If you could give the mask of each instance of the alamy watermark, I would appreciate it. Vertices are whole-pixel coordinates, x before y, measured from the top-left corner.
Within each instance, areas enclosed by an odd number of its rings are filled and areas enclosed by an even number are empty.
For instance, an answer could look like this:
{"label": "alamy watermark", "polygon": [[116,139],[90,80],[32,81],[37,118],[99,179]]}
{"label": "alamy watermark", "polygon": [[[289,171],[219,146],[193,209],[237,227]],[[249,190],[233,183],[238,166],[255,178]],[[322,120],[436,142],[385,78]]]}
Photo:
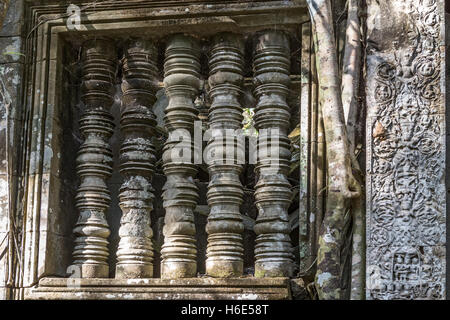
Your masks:
{"label": "alamy watermark", "polygon": [[[195,121],[194,126],[193,135],[189,130],[183,129],[177,129],[170,132],[167,142],[170,147],[170,153],[165,153],[165,160],[169,162],[176,163],[200,164],[205,163],[208,165],[245,164],[251,164],[264,163],[265,170],[273,170],[276,174],[280,168],[280,161],[283,156],[280,141],[281,132],[278,128],[262,129],[258,131],[258,136],[247,136],[242,129],[209,129],[204,132],[202,132],[202,121]],[[246,159],[246,139],[248,139],[248,159]],[[204,149],[203,142],[209,142]],[[284,150],[290,146],[285,146]]]}
{"label": "alamy watermark", "polygon": [[69,16],[67,20],[66,25],[69,30],[80,30],[81,26],[81,10],[79,6],[72,4],[70,4],[67,9],[67,11],[66,11]]}

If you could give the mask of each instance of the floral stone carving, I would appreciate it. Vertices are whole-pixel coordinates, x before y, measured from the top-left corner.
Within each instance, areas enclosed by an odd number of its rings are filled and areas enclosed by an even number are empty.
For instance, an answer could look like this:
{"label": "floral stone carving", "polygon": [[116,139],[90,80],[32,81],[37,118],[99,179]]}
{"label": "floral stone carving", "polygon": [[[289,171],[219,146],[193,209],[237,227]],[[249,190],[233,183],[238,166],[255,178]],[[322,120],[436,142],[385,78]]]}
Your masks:
{"label": "floral stone carving", "polygon": [[[441,87],[442,68],[441,57],[441,19],[437,0],[412,1],[396,1],[388,3],[401,12],[407,12],[400,23],[408,30],[407,39],[394,39],[392,47],[380,42],[369,49],[368,62],[368,168],[367,243],[368,247],[367,262],[367,298],[372,299],[445,299],[445,239],[446,235],[445,210],[445,128]],[[369,24],[369,34],[374,35],[375,25]],[[381,14],[380,24],[385,19],[393,19]],[[371,3],[372,8],[379,4]]]}

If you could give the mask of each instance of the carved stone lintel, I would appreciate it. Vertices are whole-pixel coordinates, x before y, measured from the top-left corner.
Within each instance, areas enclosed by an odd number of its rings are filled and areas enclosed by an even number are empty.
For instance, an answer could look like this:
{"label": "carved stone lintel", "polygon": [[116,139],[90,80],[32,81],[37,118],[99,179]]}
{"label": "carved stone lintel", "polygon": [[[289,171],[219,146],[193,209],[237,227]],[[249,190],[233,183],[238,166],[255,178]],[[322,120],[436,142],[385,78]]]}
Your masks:
{"label": "carved stone lintel", "polygon": [[254,73],[255,95],[257,99],[257,104],[255,112],[255,127],[259,130],[258,145],[258,158],[256,169],[259,177],[255,189],[255,197],[258,214],[254,230],[257,235],[255,249],[255,277],[274,277],[291,276],[293,271],[293,257],[288,216],[291,193],[290,184],[287,179],[290,161],[290,143],[287,132],[289,128],[290,109],[286,101],[290,79],[290,52],[289,39],[283,32],[275,31],[267,31],[258,36],[254,61]]}
{"label": "carved stone lintel", "polygon": [[200,49],[195,39],[181,34],[176,34],[169,39],[165,54],[164,72],[165,72],[164,84],[169,103],[166,109],[165,123],[169,136],[164,146],[163,161],[163,169],[167,179],[163,189],[163,194],[165,213],[165,224],[163,229],[164,243],[162,248],[161,277],[174,279],[178,278],[195,277],[197,268],[196,261],[197,250],[196,245],[194,215],[193,211],[198,201],[198,191],[193,179],[197,172],[193,159],[194,151],[193,142],[194,121],[198,120],[198,111],[194,104],[194,100],[198,93],[200,86],[200,64],[199,60],[200,54]]}
{"label": "carved stone lintel", "polygon": [[157,51],[153,43],[148,40],[130,40],[127,45],[124,52],[123,64],[121,129],[124,139],[120,153],[120,171],[124,179],[119,195],[122,212],[121,225],[119,231],[120,240],[117,253],[116,278],[148,278],[153,276],[153,251],[150,213],[153,208],[153,200],[154,196],[151,181],[155,163],[155,149],[151,141],[156,124],[156,118],[151,109],[156,99]]}
{"label": "carved stone lintel", "polygon": [[[211,137],[208,143],[208,148],[214,150],[215,157],[209,164],[210,182],[208,186],[207,198],[210,209],[206,230],[208,234],[206,269],[207,275],[218,277],[229,277],[243,275],[243,240],[242,235],[244,228],[239,208],[243,200],[243,189],[239,177],[242,167],[238,161],[238,153],[243,157],[244,151],[244,145],[240,141],[235,130],[241,129],[243,116],[239,98],[242,90],[244,57],[243,59],[244,44],[240,36],[227,33],[214,36],[209,62],[210,68],[209,86],[212,102],[209,114],[209,128]],[[222,146],[225,141],[229,150]]]}
{"label": "carved stone lintel", "polygon": [[81,146],[77,158],[77,173],[81,181],[76,197],[76,205],[79,211],[79,217],[74,229],[75,243],[73,254],[73,265],[78,267],[82,278],[96,278],[109,276],[107,239],[110,233],[105,216],[106,211],[110,204],[110,193],[105,182],[112,174],[112,153],[108,140],[112,136],[114,127],[113,118],[109,111],[113,102],[116,67],[116,52],[113,42],[105,39],[88,40],[83,46],[82,59],[82,99],[86,107],[85,113],[80,120],[80,130],[85,140]]}

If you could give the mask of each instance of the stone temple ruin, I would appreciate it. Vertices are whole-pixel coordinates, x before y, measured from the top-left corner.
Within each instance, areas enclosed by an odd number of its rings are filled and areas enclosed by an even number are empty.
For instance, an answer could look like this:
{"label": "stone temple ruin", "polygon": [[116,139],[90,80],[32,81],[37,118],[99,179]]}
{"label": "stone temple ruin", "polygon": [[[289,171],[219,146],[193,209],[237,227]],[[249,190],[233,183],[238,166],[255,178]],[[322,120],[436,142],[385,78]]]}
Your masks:
{"label": "stone temple ruin", "polygon": [[[232,1],[168,0],[164,1],[6,0],[0,7],[0,299],[315,299],[314,287],[322,222],[327,213],[327,148],[314,31],[306,0],[276,1]],[[445,299],[447,270],[446,124],[449,117],[446,110],[446,7],[443,0],[366,0],[360,5],[362,57],[353,143],[363,183],[361,220],[349,219],[343,230],[341,287],[344,299]],[[337,57],[343,71],[347,20],[346,1],[332,1]],[[275,157],[267,150],[276,145]],[[276,159],[276,173],[270,164]],[[351,233],[359,227],[362,234]]]}

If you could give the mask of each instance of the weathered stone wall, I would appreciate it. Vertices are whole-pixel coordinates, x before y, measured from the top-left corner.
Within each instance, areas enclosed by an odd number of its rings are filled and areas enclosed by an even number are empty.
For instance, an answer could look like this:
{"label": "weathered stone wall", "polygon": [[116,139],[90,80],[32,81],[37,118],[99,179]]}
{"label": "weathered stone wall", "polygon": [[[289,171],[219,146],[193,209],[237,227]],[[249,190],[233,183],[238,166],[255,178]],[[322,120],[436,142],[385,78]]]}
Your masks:
{"label": "weathered stone wall", "polygon": [[443,1],[433,0],[368,1],[367,42],[367,183],[367,299],[445,299],[446,227],[445,152],[444,63],[444,14]]}
{"label": "weathered stone wall", "polygon": [[20,127],[16,125],[20,122],[21,112],[20,113],[21,92],[21,80],[23,68],[24,58],[21,54],[21,50],[23,41],[22,26],[23,18],[23,1],[18,0],[16,1],[3,1],[0,7],[0,300],[6,298],[8,293],[6,288],[10,271],[8,267],[8,249],[12,247],[7,244],[14,239],[10,235],[10,221],[9,216],[14,204],[11,200],[14,191],[16,187],[16,181],[18,164],[16,160],[17,156],[14,146],[20,139]]}
{"label": "weathered stone wall", "polygon": [[[367,259],[367,299],[445,299],[446,193],[444,179],[445,174],[444,44],[444,9],[442,0],[367,0],[368,17],[367,58]],[[58,177],[48,188],[49,180],[44,177],[43,184],[51,193],[41,195],[59,212],[49,212],[49,229],[56,231],[49,235],[45,224],[40,235],[41,242],[27,242],[24,261],[33,261],[24,266],[30,284],[35,282],[35,270],[39,269],[39,276],[65,276],[66,267],[70,264],[73,239],[72,230],[77,215],[74,198],[76,193],[75,154],[79,147],[81,139],[78,129],[78,119],[84,107],[79,104],[78,77],[68,81],[76,70],[76,48],[72,52],[68,44],[62,63],[65,67],[61,104],[55,107],[55,129],[50,128],[50,133],[62,133],[49,144],[56,146],[52,151],[62,165],[61,172],[54,172]],[[43,124],[38,108],[30,116],[33,120],[23,121],[22,98],[24,57],[23,0],[4,1],[8,6],[0,7],[0,47],[0,299],[7,298],[8,256],[8,242],[15,240],[10,235],[10,212],[23,212],[22,208],[15,209],[17,199],[22,199],[19,172],[23,172],[16,147],[24,135],[24,122],[34,126]],[[110,269],[115,265],[121,211],[118,205],[121,180],[117,160],[112,178],[108,182],[112,202],[107,214],[111,235],[109,239]],[[156,191],[153,226],[156,250],[160,250],[163,241],[161,231],[164,213],[160,191],[164,182],[163,175],[155,175],[154,180]],[[323,162],[310,169],[313,178],[309,181],[306,173],[304,181],[312,191],[308,193],[311,204],[320,213],[323,173]],[[196,214],[196,229],[200,231],[197,264],[204,262],[206,245],[205,215]],[[302,135],[321,138],[320,118],[317,108],[302,104],[314,120]],[[315,101],[314,81],[302,78],[302,84],[308,86],[301,100]],[[117,129],[110,142],[116,159],[122,142]],[[121,93],[118,87],[113,112],[118,129]],[[167,101],[166,96],[159,96],[156,106],[158,117],[162,117]],[[309,67],[313,57],[309,57],[310,46],[305,42],[303,48],[303,61]],[[206,184],[199,185],[201,201],[198,205],[206,207]],[[309,152],[320,158],[320,148],[309,141]],[[254,233],[246,229],[244,236],[252,238],[246,251],[252,250]],[[244,268],[254,265],[253,256],[244,256]],[[244,199],[245,210],[251,211],[254,199]],[[155,278],[160,276],[158,254],[155,261]],[[42,224],[47,223],[46,205],[42,207]],[[57,59],[51,55],[49,68],[53,70]],[[299,234],[309,241],[315,236],[306,232]],[[28,201],[33,204],[33,196],[41,193],[31,190]],[[311,220],[311,216],[300,217],[300,224]],[[19,225],[15,230],[20,249],[20,229]],[[28,75],[29,81],[40,81],[37,75]],[[30,220],[39,209],[30,210]],[[52,297],[43,289],[42,297]],[[34,262],[34,256],[39,256],[40,261]],[[44,66],[45,62],[38,62],[38,67]],[[309,29],[305,28],[305,34],[310,35]],[[35,106],[27,105],[27,111]],[[31,157],[31,166],[36,161]]]}
{"label": "weathered stone wall", "polygon": [[[18,246],[23,263],[23,276],[19,275],[16,280],[18,288],[33,286],[43,277],[55,276],[66,277],[66,268],[70,265],[74,239],[71,228],[75,225],[77,214],[75,201],[79,179],[76,175],[75,155],[83,140],[79,129],[78,120],[85,108],[80,98],[79,51],[81,42],[90,35],[67,32],[61,37],[55,36],[50,39],[42,35],[47,31],[45,23],[34,29],[40,20],[34,21],[29,9],[27,15],[28,31],[33,30],[27,40],[26,53],[32,59],[28,65],[30,71],[27,75],[28,82],[22,82],[28,89],[26,96],[26,117],[22,125],[29,136],[27,143],[16,148],[25,150],[21,155],[26,166],[23,170],[26,176],[20,189],[23,194],[17,193],[16,198],[24,203],[24,207],[16,211],[18,216],[23,217],[22,225],[26,231],[21,235]],[[111,110],[115,120],[115,133],[110,141],[114,156],[113,175],[107,185],[112,200],[106,215],[111,234],[108,240],[110,270],[114,270],[118,240],[118,230],[121,211],[118,205],[120,186],[122,182],[119,172],[118,158],[121,141],[119,130],[121,91],[116,84],[116,95]],[[244,198],[249,200],[245,202],[243,211],[247,216],[244,234],[244,248],[247,253],[244,258],[244,273],[251,273],[254,265],[253,254],[255,236],[253,231],[254,215],[254,201],[251,197],[252,191],[246,190]],[[159,250],[162,243],[161,227],[164,214],[160,193],[165,176],[155,174],[155,199],[152,223],[155,236],[155,249]],[[199,267],[198,272],[203,275],[206,246],[206,236],[205,229],[207,209],[200,213],[195,211],[198,252],[197,263]],[[204,169],[196,183],[201,197],[198,207],[206,207],[206,186],[208,182],[208,174]],[[122,46],[121,39],[128,36],[106,29],[103,33],[117,40],[116,47],[120,50]],[[191,27],[194,33],[212,30],[203,24],[193,21]],[[163,109],[168,101],[163,95],[153,109]],[[155,277],[159,276],[159,255],[155,254]],[[250,166],[245,169],[250,182],[255,177],[249,173],[254,168]],[[64,29],[66,25],[65,19],[59,19],[59,30]],[[66,8],[61,2],[55,12],[65,12]],[[249,74],[245,77],[251,77],[251,56],[249,53]],[[106,16],[116,19],[121,15],[112,13]],[[160,119],[163,115],[163,110],[155,110]],[[294,65],[292,73],[297,74],[299,68]],[[96,14],[105,14],[104,9],[98,9]],[[228,24],[219,21],[219,29]],[[298,109],[297,104],[291,104],[293,111]],[[293,205],[289,212],[294,212],[297,206]],[[247,8],[244,3],[241,10],[245,12]],[[94,33],[95,27],[87,29]],[[301,19],[296,18],[294,26]],[[114,278],[114,273],[110,272],[109,276]],[[145,31],[154,29],[147,26]],[[186,15],[183,8],[181,16]],[[87,20],[96,23],[95,19]],[[297,124],[293,120],[292,127]],[[296,52],[296,46],[291,49]],[[294,96],[289,100],[296,100]]]}

